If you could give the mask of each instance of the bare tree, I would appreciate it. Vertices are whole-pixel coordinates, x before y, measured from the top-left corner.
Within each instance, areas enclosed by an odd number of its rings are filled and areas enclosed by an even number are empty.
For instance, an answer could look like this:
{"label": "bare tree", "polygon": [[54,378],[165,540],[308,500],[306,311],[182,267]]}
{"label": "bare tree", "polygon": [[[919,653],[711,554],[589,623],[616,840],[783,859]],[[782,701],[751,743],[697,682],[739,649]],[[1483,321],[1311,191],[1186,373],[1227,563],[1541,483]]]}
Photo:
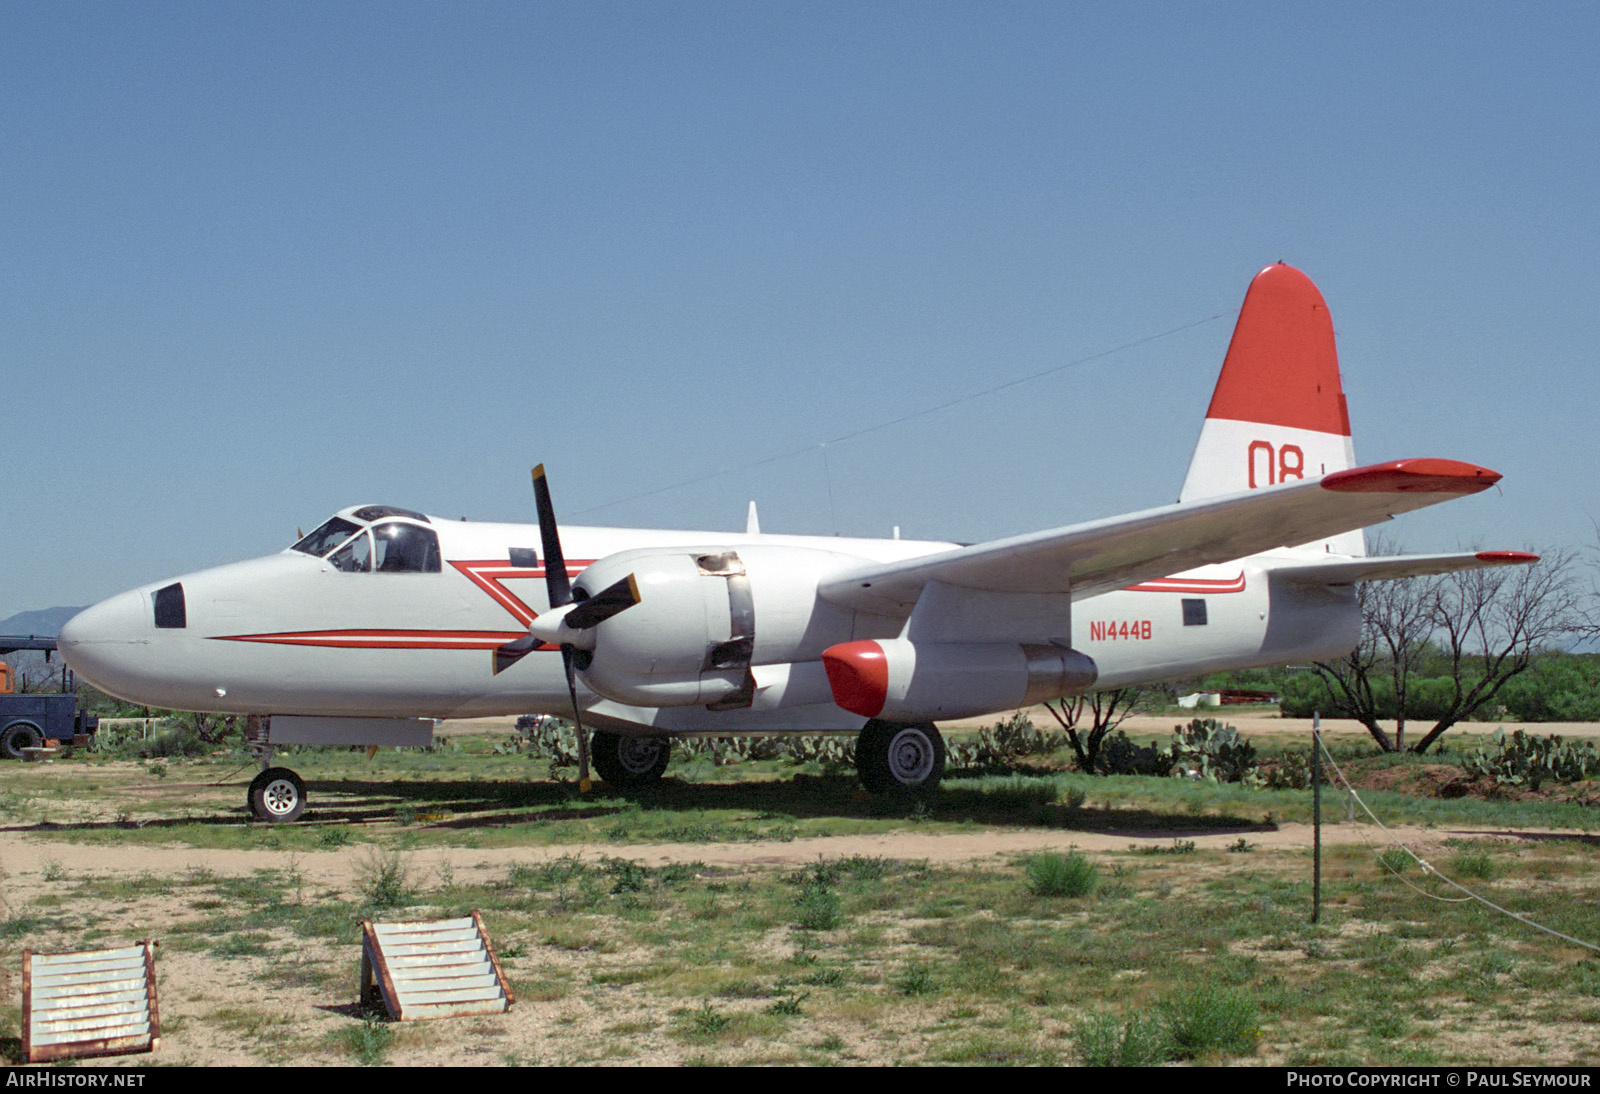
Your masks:
{"label": "bare tree", "polygon": [[[1492,701],[1510,679],[1527,669],[1537,653],[1587,629],[1589,598],[1571,550],[1546,551],[1539,562],[1524,566],[1479,568],[1438,576],[1365,583],[1357,587],[1363,622],[1360,646],[1345,658],[1315,665],[1329,695],[1331,711],[1359,720],[1385,752],[1405,749],[1404,733],[1412,682],[1424,662],[1439,662],[1450,689],[1432,728],[1410,750],[1424,753],[1439,736]],[[1393,738],[1380,726],[1392,700],[1396,729]],[[1393,700],[1382,694],[1381,683],[1392,690]]]}
{"label": "bare tree", "polygon": [[1093,773],[1105,737],[1131,715],[1150,708],[1157,697],[1163,694],[1160,689],[1144,686],[1136,686],[1062,698],[1053,705],[1046,701],[1045,707],[1065,731],[1080,770]]}
{"label": "bare tree", "polygon": [[1413,748],[1421,754],[1446,730],[1493,700],[1511,678],[1528,669],[1535,654],[1585,630],[1589,594],[1581,580],[1573,551],[1563,549],[1545,552],[1540,561],[1527,566],[1499,567],[1462,571],[1440,578],[1432,602],[1432,618],[1439,647],[1447,655],[1454,696],[1432,729]]}
{"label": "bare tree", "polygon": [[[1360,645],[1347,656],[1333,662],[1317,662],[1315,667],[1328,690],[1335,711],[1360,721],[1384,752],[1403,750],[1408,683],[1422,657],[1428,653],[1434,625],[1430,616],[1440,580],[1437,576],[1391,581],[1359,583],[1357,593],[1362,620]],[[1382,680],[1393,688],[1396,731],[1392,738],[1379,723],[1386,704],[1375,684]],[[1396,550],[1381,550],[1386,554],[1398,554]]]}

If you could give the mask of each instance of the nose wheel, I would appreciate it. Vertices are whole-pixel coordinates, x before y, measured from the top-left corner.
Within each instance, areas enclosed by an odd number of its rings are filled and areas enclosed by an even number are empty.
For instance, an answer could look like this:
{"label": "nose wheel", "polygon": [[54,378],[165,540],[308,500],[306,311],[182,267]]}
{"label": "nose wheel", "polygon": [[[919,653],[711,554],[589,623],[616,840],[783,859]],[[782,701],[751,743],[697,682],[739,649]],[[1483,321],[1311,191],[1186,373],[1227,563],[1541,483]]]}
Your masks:
{"label": "nose wheel", "polygon": [[247,799],[250,812],[256,819],[272,823],[288,822],[297,819],[305,809],[307,799],[304,781],[288,768],[269,767],[256,776],[250,786]]}

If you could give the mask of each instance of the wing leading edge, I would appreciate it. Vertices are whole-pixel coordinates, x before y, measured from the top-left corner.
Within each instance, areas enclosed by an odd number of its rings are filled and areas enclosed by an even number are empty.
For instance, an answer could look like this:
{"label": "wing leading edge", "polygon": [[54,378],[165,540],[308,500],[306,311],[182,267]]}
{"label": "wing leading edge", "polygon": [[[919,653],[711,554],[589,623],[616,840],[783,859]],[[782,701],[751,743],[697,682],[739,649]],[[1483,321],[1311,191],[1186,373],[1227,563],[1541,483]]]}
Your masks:
{"label": "wing leading edge", "polygon": [[1239,559],[1271,549],[1298,545],[1384,521],[1398,514],[1487,489],[1502,478],[1497,472],[1462,461],[1429,458],[1402,460],[1339,471],[1324,476],[983,543],[906,561],[857,567],[831,578],[818,589],[822,598],[844,607],[890,616],[908,616],[928,582],[1001,593],[1070,594],[1074,601],[1205,565]]}

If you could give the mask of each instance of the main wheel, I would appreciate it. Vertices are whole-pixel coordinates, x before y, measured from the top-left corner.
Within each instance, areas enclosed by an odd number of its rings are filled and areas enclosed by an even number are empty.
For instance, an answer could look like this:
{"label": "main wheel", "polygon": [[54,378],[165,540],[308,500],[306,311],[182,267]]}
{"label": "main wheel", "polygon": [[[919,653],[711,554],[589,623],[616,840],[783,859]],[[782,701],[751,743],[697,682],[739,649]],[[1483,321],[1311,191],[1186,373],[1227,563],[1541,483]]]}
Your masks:
{"label": "main wheel", "polygon": [[292,821],[298,818],[305,809],[307,799],[304,782],[294,771],[284,768],[268,768],[254,778],[247,793],[250,812],[258,819],[275,823]]}
{"label": "main wheel", "polygon": [[665,737],[633,737],[607,732],[595,732],[591,739],[591,762],[594,769],[605,782],[618,787],[632,787],[650,784],[660,779],[666,769],[670,758],[671,740]]}
{"label": "main wheel", "polygon": [[43,732],[32,722],[19,721],[11,724],[0,734],[0,755],[10,759],[24,759],[23,749],[42,747],[44,742]]}
{"label": "main wheel", "polygon": [[901,725],[874,721],[863,727],[856,745],[856,763],[862,783],[873,793],[913,792],[933,789],[941,781],[945,766],[945,745],[938,730],[933,724]]}

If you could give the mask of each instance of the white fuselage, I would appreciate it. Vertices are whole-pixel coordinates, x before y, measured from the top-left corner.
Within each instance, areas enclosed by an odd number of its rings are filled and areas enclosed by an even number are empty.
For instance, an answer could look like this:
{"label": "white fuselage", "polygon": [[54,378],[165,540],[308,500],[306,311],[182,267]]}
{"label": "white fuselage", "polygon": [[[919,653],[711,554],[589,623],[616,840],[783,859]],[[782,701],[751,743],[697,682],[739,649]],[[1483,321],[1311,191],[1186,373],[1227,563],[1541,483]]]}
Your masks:
{"label": "white fuselage", "polygon": [[[538,525],[433,521],[443,562],[436,572],[345,572],[326,559],[294,549],[130,590],[82,612],[61,631],[61,650],[76,673],[111,694],[153,707],[246,714],[440,718],[571,711],[560,651],[544,646],[499,675],[490,669],[494,649],[527,634],[530,619],[547,609],[544,570],[526,562],[541,544]],[[754,582],[754,700],[739,709],[624,704],[577,686],[587,725],[627,732],[719,734],[859,729],[866,719],[836,706],[820,661],[822,651],[841,642],[896,637],[905,620],[835,607],[815,596],[819,580],[862,562],[890,562],[950,551],[957,545],[940,542],[573,527],[561,530],[568,571],[575,576],[593,560],[638,549],[730,550],[779,561],[785,579]],[[1258,556],[1079,601],[1070,610],[1071,646],[1094,660],[1097,691],[1212,671],[1338,655],[1355,645],[1358,619],[1352,591],[1275,581],[1272,556]],[[153,606],[158,590],[182,585],[183,625],[157,626]]]}

